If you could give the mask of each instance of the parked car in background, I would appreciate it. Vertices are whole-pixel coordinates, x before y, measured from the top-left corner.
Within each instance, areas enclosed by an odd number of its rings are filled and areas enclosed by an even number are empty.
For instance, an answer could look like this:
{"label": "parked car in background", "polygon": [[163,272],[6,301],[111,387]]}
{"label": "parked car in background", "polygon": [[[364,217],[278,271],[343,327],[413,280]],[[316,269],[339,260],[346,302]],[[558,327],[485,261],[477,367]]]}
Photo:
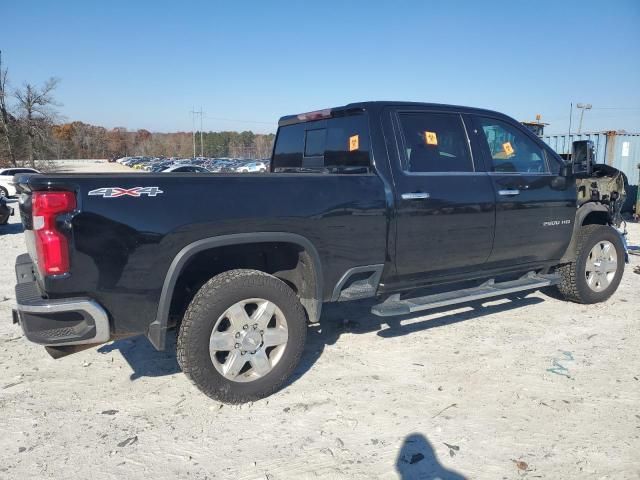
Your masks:
{"label": "parked car in background", "polygon": [[0,195],[0,225],[5,225],[8,221],[9,217],[14,214],[13,209],[7,205],[7,201],[6,197]]}
{"label": "parked car in background", "polygon": [[260,162],[250,162],[238,168],[237,171],[241,173],[258,173],[258,172],[262,173],[267,171],[267,167],[264,163]]}
{"label": "parked car in background", "polygon": [[186,165],[178,164],[169,167],[161,171],[164,173],[210,173],[206,168],[195,165]]}
{"label": "parked car in background", "polygon": [[16,167],[14,168],[10,168],[0,169],[0,196],[8,197],[16,195],[16,190],[13,184],[13,177],[15,174],[30,173],[41,173],[37,170],[32,168],[26,168]]}

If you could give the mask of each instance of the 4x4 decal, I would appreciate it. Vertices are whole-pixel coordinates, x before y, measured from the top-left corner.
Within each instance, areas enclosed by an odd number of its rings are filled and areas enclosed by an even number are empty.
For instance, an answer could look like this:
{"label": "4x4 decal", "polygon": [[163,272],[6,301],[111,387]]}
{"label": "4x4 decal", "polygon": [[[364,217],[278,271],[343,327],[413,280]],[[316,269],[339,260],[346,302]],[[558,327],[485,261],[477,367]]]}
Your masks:
{"label": "4x4 decal", "polygon": [[155,186],[151,187],[135,187],[131,188],[111,187],[101,188],[89,191],[88,196],[101,196],[104,198],[115,198],[124,196],[139,197],[146,195],[150,197],[154,197],[165,192],[158,188],[160,187]]}

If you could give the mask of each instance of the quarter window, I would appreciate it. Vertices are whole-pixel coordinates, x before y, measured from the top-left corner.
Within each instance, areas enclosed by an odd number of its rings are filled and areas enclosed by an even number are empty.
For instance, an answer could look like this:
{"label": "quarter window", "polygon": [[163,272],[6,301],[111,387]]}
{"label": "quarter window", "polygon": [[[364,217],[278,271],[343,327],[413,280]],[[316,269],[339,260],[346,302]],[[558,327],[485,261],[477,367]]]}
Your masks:
{"label": "quarter window", "polygon": [[526,134],[515,127],[503,121],[486,117],[477,117],[485,142],[486,148],[492,161],[492,171],[506,173],[547,173],[548,169],[545,162],[542,149],[530,138]]}
{"label": "quarter window", "polygon": [[404,169],[409,172],[421,173],[426,172],[470,172],[474,171],[467,138],[461,118],[458,114],[418,112],[414,113],[400,113],[399,118],[405,145],[405,164]]}

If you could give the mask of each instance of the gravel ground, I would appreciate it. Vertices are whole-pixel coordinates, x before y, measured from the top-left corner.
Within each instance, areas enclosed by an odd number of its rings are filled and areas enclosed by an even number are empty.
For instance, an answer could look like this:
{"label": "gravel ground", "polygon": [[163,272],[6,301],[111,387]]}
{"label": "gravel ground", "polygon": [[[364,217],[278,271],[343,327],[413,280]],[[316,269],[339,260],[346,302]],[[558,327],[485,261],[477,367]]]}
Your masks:
{"label": "gravel ground", "polygon": [[[571,479],[640,479],[640,274],[640,256],[632,255],[619,290],[607,303],[591,306],[566,303],[535,292],[522,299],[488,302],[475,308],[465,307],[418,317],[382,321],[368,313],[367,304],[327,307],[321,326],[310,326],[308,348],[294,380],[282,391],[265,400],[242,406],[224,406],[201,395],[179,371],[173,350],[156,353],[144,337],[122,340],[57,360],[24,339],[18,326],[11,324],[15,257],[26,250],[18,217],[0,228],[0,429],[0,478],[91,478],[298,479],[439,478],[510,479],[522,478]],[[628,225],[630,246],[640,245],[640,224]],[[105,163],[84,169],[107,168]]]}

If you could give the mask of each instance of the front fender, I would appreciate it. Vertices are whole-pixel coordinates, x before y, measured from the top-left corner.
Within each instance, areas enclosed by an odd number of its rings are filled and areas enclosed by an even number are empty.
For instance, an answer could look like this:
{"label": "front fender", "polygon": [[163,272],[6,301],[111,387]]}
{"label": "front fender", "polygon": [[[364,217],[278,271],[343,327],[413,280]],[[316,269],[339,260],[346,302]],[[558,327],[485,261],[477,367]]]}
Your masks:
{"label": "front fender", "polygon": [[604,205],[598,202],[590,202],[584,204],[578,208],[576,212],[571,240],[567,248],[560,261],[560,263],[569,263],[576,259],[576,251],[577,233],[582,226],[585,219],[591,212],[603,212],[609,214],[609,209]]}

